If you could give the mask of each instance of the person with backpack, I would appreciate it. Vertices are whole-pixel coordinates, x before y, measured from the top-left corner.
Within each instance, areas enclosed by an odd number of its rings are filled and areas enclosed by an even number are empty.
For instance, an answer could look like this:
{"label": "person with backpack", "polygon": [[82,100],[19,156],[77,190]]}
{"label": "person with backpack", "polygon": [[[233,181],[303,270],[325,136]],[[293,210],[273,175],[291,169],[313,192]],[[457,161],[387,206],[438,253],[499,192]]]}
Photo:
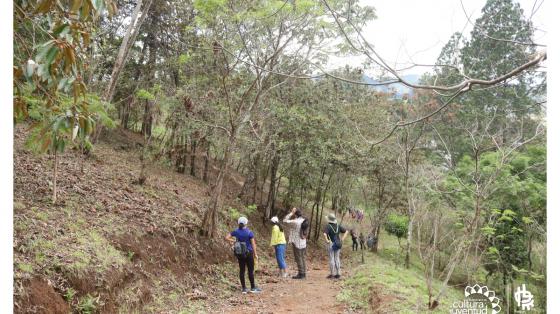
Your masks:
{"label": "person with backpack", "polygon": [[[255,260],[258,260],[257,248],[253,232],[247,228],[248,220],[245,216],[238,219],[238,228],[227,235],[225,240],[232,242],[234,254],[237,257],[239,265],[239,276],[242,288],[242,293],[245,294],[250,291],[252,293],[258,293],[262,291],[260,288],[256,287],[254,277],[254,270]],[[251,289],[248,290],[245,283],[245,270],[247,267]]]}
{"label": "person with backpack", "polygon": [[307,219],[302,215],[302,211],[294,207],[289,214],[284,218],[283,222],[290,226],[288,241],[291,245],[293,249],[294,255],[298,270],[298,274],[292,277],[294,279],[306,279],[306,265],[305,261],[306,247],[306,241],[309,229],[309,224]]}
{"label": "person with backpack", "polygon": [[358,249],[358,240],[357,235],[355,229],[352,229],[350,235],[351,233],[352,243],[352,251],[357,251]]}
{"label": "person with backpack", "polygon": [[287,276],[285,259],[286,241],[283,229],[281,225],[277,216],[273,216],[271,220],[273,224],[271,236],[271,240],[270,245],[274,247],[275,254],[279,269],[279,277],[286,278]]}
{"label": "person with backpack", "polygon": [[[326,278],[332,279],[330,278],[340,279],[341,271],[340,254],[342,246],[342,243],[348,234],[349,232],[344,227],[337,223],[336,216],[332,213],[326,217],[328,222],[325,228],[324,233],[325,240],[327,241],[327,245],[329,256],[330,275]],[[343,233],[342,240],[340,237],[340,233]]]}

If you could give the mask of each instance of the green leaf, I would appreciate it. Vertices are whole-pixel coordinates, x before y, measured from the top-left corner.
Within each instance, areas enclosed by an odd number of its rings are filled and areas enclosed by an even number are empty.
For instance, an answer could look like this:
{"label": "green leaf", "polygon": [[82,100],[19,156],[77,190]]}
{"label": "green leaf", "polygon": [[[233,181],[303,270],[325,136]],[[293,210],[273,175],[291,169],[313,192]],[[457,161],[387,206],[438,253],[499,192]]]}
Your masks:
{"label": "green leaf", "polygon": [[41,62],[44,58],[45,59],[50,49],[51,49],[55,42],[54,40],[50,40],[39,46],[39,50],[37,55],[36,58],[37,62]]}
{"label": "green leaf", "polygon": [[482,228],[481,227],[481,232],[482,230],[483,234],[488,235],[494,235],[496,230],[495,228],[488,226],[486,226]]}
{"label": "green leaf", "polygon": [[50,48],[46,56],[45,60],[45,64],[49,66],[52,64],[57,55],[59,51],[59,48],[55,46],[54,46]]}
{"label": "green leaf", "polygon": [[61,25],[54,29],[53,34],[54,35],[57,37],[64,37],[64,35],[69,33],[70,31],[70,25],[69,25],[65,23]]}

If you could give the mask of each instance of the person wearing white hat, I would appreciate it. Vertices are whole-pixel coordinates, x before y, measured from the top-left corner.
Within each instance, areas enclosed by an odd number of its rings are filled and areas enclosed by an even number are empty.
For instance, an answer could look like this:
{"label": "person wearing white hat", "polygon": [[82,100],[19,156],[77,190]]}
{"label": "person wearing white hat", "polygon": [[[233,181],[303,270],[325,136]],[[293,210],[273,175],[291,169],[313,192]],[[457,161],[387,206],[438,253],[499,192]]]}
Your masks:
{"label": "person wearing white hat", "polygon": [[[340,254],[342,246],[342,243],[348,234],[350,232],[345,228],[337,223],[336,215],[332,213],[326,216],[328,222],[325,228],[324,233],[325,240],[327,241],[327,247],[329,255],[330,276],[326,277],[330,279],[332,278],[336,279],[340,278],[341,272]],[[343,233],[342,240],[340,237],[340,233]]]}
{"label": "person wearing white hat", "polygon": [[285,258],[286,241],[282,225],[280,224],[277,216],[271,217],[271,221],[273,224],[271,235],[271,240],[270,245],[274,248],[276,259],[278,264],[279,272],[279,276],[283,278],[287,277]]}
{"label": "person wearing white hat", "polygon": [[[238,260],[239,266],[239,276],[242,288],[242,293],[245,294],[250,291],[252,293],[258,293],[263,290],[255,286],[254,271],[255,260],[258,260],[257,248],[253,232],[247,228],[248,220],[245,216],[238,219],[238,229],[237,229],[226,235],[226,240],[234,243],[233,249],[234,253]],[[245,269],[247,268],[249,280],[251,286],[251,290],[248,290],[245,283]]]}

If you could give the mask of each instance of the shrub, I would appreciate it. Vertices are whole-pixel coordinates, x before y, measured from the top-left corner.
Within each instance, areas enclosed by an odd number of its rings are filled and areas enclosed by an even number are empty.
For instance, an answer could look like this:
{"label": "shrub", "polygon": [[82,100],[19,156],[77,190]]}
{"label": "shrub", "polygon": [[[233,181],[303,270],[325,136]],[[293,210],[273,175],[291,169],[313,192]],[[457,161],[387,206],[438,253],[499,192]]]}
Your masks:
{"label": "shrub", "polygon": [[406,237],[408,230],[408,217],[404,215],[390,214],[388,217],[386,222],[384,226],[386,231],[390,234],[397,237],[400,246],[400,239]]}

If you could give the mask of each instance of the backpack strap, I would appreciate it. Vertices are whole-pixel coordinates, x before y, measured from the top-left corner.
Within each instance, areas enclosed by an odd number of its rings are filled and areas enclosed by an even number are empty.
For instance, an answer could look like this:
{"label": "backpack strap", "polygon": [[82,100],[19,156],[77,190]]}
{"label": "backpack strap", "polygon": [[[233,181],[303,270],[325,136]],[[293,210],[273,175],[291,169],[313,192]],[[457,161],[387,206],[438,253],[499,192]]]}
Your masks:
{"label": "backpack strap", "polygon": [[[332,226],[332,224],[328,223],[330,224],[328,224],[331,229],[335,234],[335,235],[339,233],[339,226],[337,223],[336,227],[337,225],[336,232],[335,230]],[[330,239],[333,240],[335,239]]]}

